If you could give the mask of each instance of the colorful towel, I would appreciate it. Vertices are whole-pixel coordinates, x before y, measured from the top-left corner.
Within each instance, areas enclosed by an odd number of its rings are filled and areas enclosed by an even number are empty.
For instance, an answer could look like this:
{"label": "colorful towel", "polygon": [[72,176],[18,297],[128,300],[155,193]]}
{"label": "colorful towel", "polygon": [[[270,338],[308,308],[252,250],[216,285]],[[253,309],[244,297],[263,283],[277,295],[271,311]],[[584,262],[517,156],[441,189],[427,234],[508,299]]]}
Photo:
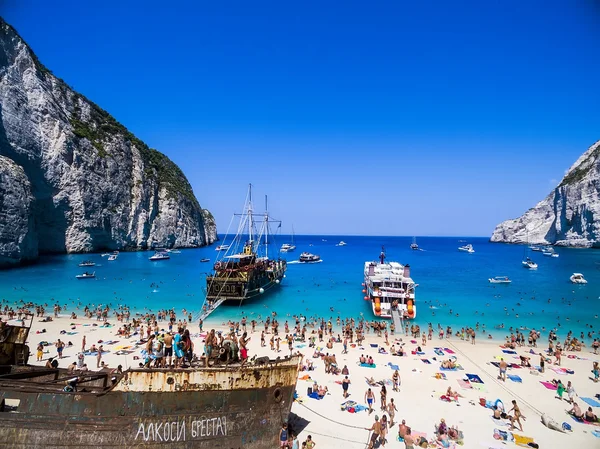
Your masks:
{"label": "colorful towel", "polygon": [[426,364],[431,364],[431,362],[427,359],[421,359],[422,362]]}
{"label": "colorful towel", "polygon": [[519,383],[522,383],[522,378],[520,376],[516,375],[508,375],[507,377],[512,381]]}
{"label": "colorful towel", "polygon": [[474,374],[466,374],[466,376],[469,380],[470,382],[474,383],[478,383],[482,384],[484,383],[478,375]]}
{"label": "colorful towel", "polygon": [[553,383],[544,381],[540,381],[540,383],[548,389],[551,390],[557,390],[557,387]]}
{"label": "colorful towel", "polygon": [[451,369],[449,368],[440,367],[439,369],[442,371],[452,371],[463,370],[462,366],[458,365],[456,367]]}
{"label": "colorful towel", "polygon": [[432,376],[435,377],[437,379],[447,380],[445,373],[436,373]]}
{"label": "colorful towel", "polygon": [[444,351],[447,353],[451,354],[455,354],[455,353],[452,349],[446,348],[444,348]]}
{"label": "colorful towel", "polygon": [[497,419],[493,417],[495,416],[490,415],[491,420],[497,425],[500,426],[506,426],[506,427],[510,426],[510,423],[501,419]]}
{"label": "colorful towel", "polygon": [[440,348],[435,348],[434,350],[435,354],[439,356],[443,356],[445,355],[443,350]]}
{"label": "colorful towel", "polygon": [[374,368],[376,367],[376,364],[373,364],[361,363],[359,366],[363,367]]}
{"label": "colorful towel", "polygon": [[589,405],[593,407],[600,407],[600,402],[599,402],[592,398],[586,397],[580,397],[580,399],[587,403]]}
{"label": "colorful towel", "polygon": [[467,381],[460,379],[458,380],[457,380],[459,385],[460,385],[462,389],[473,389],[473,386]]}
{"label": "colorful towel", "polygon": [[511,350],[503,349],[502,352],[506,354],[517,354],[517,352],[513,350]]}

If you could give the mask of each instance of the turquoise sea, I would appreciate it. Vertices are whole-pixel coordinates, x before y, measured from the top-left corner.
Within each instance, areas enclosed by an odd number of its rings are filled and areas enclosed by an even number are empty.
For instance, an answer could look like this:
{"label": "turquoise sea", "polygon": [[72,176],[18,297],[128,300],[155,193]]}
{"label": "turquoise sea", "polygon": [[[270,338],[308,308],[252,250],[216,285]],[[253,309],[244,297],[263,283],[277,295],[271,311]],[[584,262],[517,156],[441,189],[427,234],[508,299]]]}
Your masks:
{"label": "turquoise sea", "polygon": [[[413,251],[409,247],[413,237],[295,236],[296,252],[281,255],[290,262],[285,279],[280,288],[269,294],[240,306],[222,306],[209,319],[220,322],[246,314],[265,317],[274,311],[281,317],[296,314],[327,317],[372,317],[370,304],[363,300],[362,287],[364,260],[377,260],[383,244],[389,260],[411,265],[412,278],[417,282],[417,323],[425,327],[428,323],[457,326],[485,324],[495,337],[505,336],[510,326],[540,329],[558,327],[560,337],[571,329],[578,335],[600,325],[600,251],[556,248],[560,258],[545,257],[539,252],[528,253],[540,265],[537,270],[526,270],[520,265],[526,248],[518,245],[491,244],[486,238],[451,237],[418,237],[417,241],[422,251]],[[0,272],[0,298],[11,303],[22,300],[38,302],[66,304],[69,310],[85,304],[126,304],[139,311],[172,308],[199,311],[204,299],[205,276],[219,252],[214,249],[218,243],[209,247],[182,251],[166,261],[152,262],[148,260],[151,252],[121,253],[116,261],[110,262],[99,254],[47,256],[34,265]],[[96,280],[78,280],[74,277],[85,270],[76,265],[87,258],[96,261]],[[322,262],[314,264],[293,263],[303,250],[321,255]],[[568,279],[573,272],[582,272],[589,281],[588,285],[572,285]],[[514,281],[509,285],[493,285],[488,282],[488,277],[507,275]],[[465,242],[473,244],[476,252],[469,254],[457,251]],[[271,253],[290,238],[279,236]],[[211,263],[200,263],[201,258],[211,258]],[[341,240],[347,242],[347,246],[335,246]],[[505,330],[493,329],[503,323]]]}

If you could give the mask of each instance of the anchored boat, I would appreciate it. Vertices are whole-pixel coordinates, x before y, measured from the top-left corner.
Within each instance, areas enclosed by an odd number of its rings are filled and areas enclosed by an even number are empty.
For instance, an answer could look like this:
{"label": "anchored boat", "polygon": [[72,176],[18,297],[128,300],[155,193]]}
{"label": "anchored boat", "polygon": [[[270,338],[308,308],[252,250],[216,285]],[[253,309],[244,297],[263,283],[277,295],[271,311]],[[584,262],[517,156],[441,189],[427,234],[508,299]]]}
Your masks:
{"label": "anchored boat", "polygon": [[252,195],[252,186],[250,186],[243,214],[236,214],[240,219],[238,232],[222,258],[215,263],[213,273],[206,278],[207,301],[211,302],[236,301],[240,302],[261,295],[278,286],[285,276],[287,265],[286,261],[280,258],[271,260],[268,255],[270,230],[271,223],[279,223],[278,229],[282,223],[278,220],[272,220],[267,211],[267,203],[265,198],[265,212],[259,216],[253,212]]}
{"label": "anchored boat", "polygon": [[366,261],[364,267],[364,275],[363,292],[365,295],[364,299],[371,301],[374,314],[378,317],[383,318],[392,318],[392,309],[395,308],[407,319],[413,319],[416,317],[415,294],[415,289],[417,285],[410,276],[410,266],[401,264],[397,262],[385,262],[386,257],[384,248],[383,246],[378,262]]}
{"label": "anchored boat", "polygon": [[211,360],[212,367],[203,367],[193,360],[187,368],[130,369],[123,372],[69,372],[65,369],[28,366],[29,348],[26,344],[29,327],[6,324],[0,334],[0,440],[3,446],[18,448],[121,448],[228,449],[232,448],[259,449],[270,447],[277,439],[282,422],[287,420],[291,407],[302,357],[298,355],[271,360],[267,357],[257,359],[243,366],[238,362]]}

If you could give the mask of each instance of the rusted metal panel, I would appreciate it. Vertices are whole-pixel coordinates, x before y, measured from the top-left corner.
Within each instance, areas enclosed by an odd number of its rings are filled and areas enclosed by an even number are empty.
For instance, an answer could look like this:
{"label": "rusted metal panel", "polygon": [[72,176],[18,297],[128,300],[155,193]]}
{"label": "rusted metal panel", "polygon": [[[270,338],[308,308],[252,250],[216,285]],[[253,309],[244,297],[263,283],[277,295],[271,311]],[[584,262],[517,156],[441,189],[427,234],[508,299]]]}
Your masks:
{"label": "rusted metal panel", "polygon": [[292,403],[301,357],[295,357],[267,365],[231,368],[223,368],[164,370],[130,370],[113,389],[99,389],[95,392],[82,392],[70,393],[62,391],[63,383],[44,384],[44,392],[29,380],[0,378],[0,404],[9,404],[0,410],[0,447],[15,448],[88,448],[92,446],[102,447],[147,448],[163,447],[176,448],[228,448],[260,449],[275,447],[280,424],[287,419]]}

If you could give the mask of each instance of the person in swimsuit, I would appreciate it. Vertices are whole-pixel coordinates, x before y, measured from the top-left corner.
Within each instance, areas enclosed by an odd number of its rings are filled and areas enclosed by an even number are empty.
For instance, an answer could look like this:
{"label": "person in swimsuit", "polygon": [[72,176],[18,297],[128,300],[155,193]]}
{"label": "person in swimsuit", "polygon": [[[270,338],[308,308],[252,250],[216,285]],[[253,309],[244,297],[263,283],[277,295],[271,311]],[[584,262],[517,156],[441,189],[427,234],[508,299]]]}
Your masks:
{"label": "person in swimsuit", "polygon": [[288,437],[287,424],[283,423],[279,433],[280,448],[287,448],[288,446]]}
{"label": "person in swimsuit", "polygon": [[504,381],[505,383],[506,379],[506,372],[508,365],[506,361],[502,358],[501,359],[499,365],[499,379]]}
{"label": "person in swimsuit", "polygon": [[372,432],[369,444],[368,449],[373,449],[375,445],[381,434],[381,423],[379,422],[379,418],[376,414],[375,419],[375,421],[371,428],[365,428],[365,430],[372,431]]}
{"label": "person in swimsuit", "polygon": [[384,414],[382,417],[380,424],[381,426],[380,435],[380,439],[381,447],[385,447],[387,431],[388,431],[388,425],[387,416]]}
{"label": "person in swimsuit", "polygon": [[347,398],[348,396],[348,389],[350,382],[350,381],[347,375],[342,381],[343,394],[344,398]]}
{"label": "person in swimsuit", "polygon": [[414,440],[411,434],[411,429],[409,428],[407,428],[406,433],[404,437],[405,449],[414,449]]}
{"label": "person in swimsuit", "polygon": [[517,404],[516,400],[512,400],[513,407],[508,411],[509,415],[511,411],[514,411],[514,417],[510,417],[511,425],[509,429],[509,430],[513,430],[517,428],[514,425],[515,422],[517,422],[519,426],[519,428],[521,432],[523,431],[523,427],[521,421],[521,417],[525,418],[521,413],[519,406]]}
{"label": "person in swimsuit", "polygon": [[372,406],[374,401],[374,395],[370,387],[365,394],[365,401],[367,402],[369,410],[369,414],[371,414],[373,410]]}

